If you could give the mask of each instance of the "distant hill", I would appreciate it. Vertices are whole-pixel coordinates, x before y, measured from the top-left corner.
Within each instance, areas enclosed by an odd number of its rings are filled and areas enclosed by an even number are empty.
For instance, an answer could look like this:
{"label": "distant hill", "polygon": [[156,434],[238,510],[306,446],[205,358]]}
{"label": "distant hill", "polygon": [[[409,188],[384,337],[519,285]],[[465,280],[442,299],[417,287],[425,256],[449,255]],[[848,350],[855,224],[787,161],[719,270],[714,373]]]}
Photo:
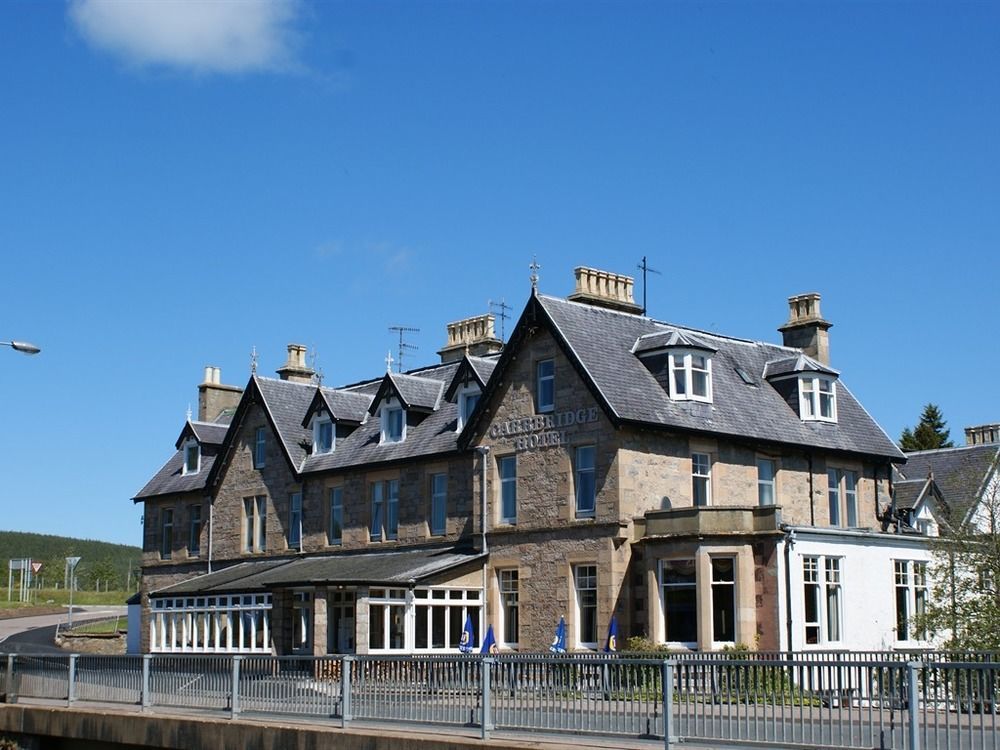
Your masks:
{"label": "distant hill", "polygon": [[[9,561],[14,559],[30,558],[34,561],[43,563],[37,577],[45,588],[64,588],[65,557],[78,555],[81,559],[76,572],[78,589],[95,590],[100,584],[100,589],[125,590],[129,582],[134,590],[141,556],[141,548],[133,546],[35,533],[8,531],[0,531],[0,570],[3,584],[7,584]],[[19,578],[18,571],[14,571],[15,594]]]}

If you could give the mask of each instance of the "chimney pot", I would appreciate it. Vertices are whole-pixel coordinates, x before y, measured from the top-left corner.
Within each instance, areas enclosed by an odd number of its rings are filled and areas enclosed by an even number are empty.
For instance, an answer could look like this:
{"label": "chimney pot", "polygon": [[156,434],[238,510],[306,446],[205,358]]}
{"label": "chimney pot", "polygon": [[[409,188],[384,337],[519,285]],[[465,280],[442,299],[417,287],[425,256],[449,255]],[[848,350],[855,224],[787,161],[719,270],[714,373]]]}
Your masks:
{"label": "chimney pot", "polygon": [[993,423],[976,426],[965,427],[966,446],[970,446],[1000,443],[1000,423]]}
{"label": "chimney pot", "polygon": [[287,347],[287,359],[285,365],[276,371],[281,379],[296,382],[310,383],[313,379],[314,370],[306,365],[306,355],[307,347],[301,344],[289,343]]}
{"label": "chimney pot", "polygon": [[832,324],[822,318],[820,310],[821,295],[816,291],[792,296],[788,298],[789,312],[788,322],[777,330],[783,334],[783,344],[788,347],[801,349],[804,353],[828,367],[830,363],[829,350],[829,338],[828,331]]}
{"label": "chimney pot", "polygon": [[215,421],[224,411],[235,408],[238,404],[242,394],[242,389],[236,386],[221,384],[221,368],[207,365],[204,369],[204,381],[198,386],[199,396],[198,421]]}
{"label": "chimney pot", "polygon": [[447,327],[447,344],[438,351],[442,363],[458,361],[467,353],[473,356],[483,356],[499,352],[504,345],[495,335],[495,318],[493,314],[484,314],[449,323]]}
{"label": "chimney pot", "polygon": [[576,285],[574,293],[568,296],[569,300],[636,314],[643,312],[641,306],[635,303],[633,296],[634,278],[588,267],[581,266],[574,269]]}

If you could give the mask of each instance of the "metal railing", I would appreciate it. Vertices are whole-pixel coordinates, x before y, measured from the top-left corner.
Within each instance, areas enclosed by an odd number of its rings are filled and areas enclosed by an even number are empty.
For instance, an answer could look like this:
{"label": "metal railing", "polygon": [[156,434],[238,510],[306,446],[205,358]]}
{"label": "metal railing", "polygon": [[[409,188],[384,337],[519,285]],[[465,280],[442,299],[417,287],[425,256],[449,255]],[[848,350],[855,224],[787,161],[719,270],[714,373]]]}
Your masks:
{"label": "metal railing", "polygon": [[571,655],[529,654],[422,656],[344,656],[294,657],[221,655],[72,656],[7,655],[0,663],[0,685],[9,702],[22,698],[108,703],[239,714],[291,715],[347,724],[358,719],[477,728],[484,738],[494,731],[534,731],[663,739],[665,748],[678,739],[756,742],[770,746],[808,747],[1000,750],[1000,664],[993,654],[928,652],[920,654],[815,652],[803,653],[718,652],[659,655]]}

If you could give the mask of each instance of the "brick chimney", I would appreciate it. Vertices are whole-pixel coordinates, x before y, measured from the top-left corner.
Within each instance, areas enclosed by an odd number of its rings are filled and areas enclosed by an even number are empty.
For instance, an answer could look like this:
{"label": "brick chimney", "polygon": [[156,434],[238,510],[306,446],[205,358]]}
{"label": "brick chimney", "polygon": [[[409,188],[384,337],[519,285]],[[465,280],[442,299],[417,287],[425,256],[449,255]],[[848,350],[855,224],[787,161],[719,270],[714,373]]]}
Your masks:
{"label": "brick chimney", "polygon": [[493,314],[484,314],[449,323],[447,327],[447,344],[438,351],[442,363],[458,361],[467,353],[473,356],[483,356],[499,352],[503,347],[502,341],[495,336],[495,318]]}
{"label": "brick chimney", "polygon": [[568,296],[569,300],[641,315],[642,307],[635,302],[633,296],[634,278],[596,269],[581,266],[574,269],[576,284],[575,292]]}
{"label": "brick chimney", "polygon": [[984,424],[965,428],[966,445],[970,446],[1000,443],[1000,423]]}
{"label": "brick chimney", "polygon": [[221,384],[221,371],[219,367],[208,366],[204,367],[204,380],[198,387],[199,394],[198,421],[209,422],[216,421],[223,412],[230,409],[235,409],[238,404],[243,391],[237,386]]}
{"label": "brick chimney", "polygon": [[290,343],[287,347],[287,360],[284,366],[275,371],[282,380],[303,383],[312,383],[315,371],[307,365],[305,360],[307,348],[305,345]]}
{"label": "brick chimney", "polygon": [[830,366],[828,329],[833,325],[822,318],[820,311],[820,294],[813,292],[788,297],[789,311],[789,321],[777,330],[783,334],[783,344],[788,347],[801,349],[804,353],[823,364]]}

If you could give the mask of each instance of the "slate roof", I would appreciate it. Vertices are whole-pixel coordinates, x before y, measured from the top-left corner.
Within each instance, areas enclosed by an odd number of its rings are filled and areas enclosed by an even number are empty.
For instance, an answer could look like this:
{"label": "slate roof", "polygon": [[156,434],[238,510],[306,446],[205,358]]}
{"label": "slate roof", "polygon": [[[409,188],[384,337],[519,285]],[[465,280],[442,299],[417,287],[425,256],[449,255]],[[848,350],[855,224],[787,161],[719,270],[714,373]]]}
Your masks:
{"label": "slate roof", "polygon": [[316,384],[268,378],[253,375],[253,379],[264,401],[264,407],[270,415],[291,463],[295,467],[300,466],[307,454],[307,446],[311,443],[312,434],[310,430],[302,425],[302,419],[311,402],[316,390]]}
{"label": "slate roof", "polygon": [[389,395],[396,395],[400,400],[403,408],[429,412],[436,409],[441,397],[445,384],[436,379],[427,377],[400,373],[387,373],[384,377],[378,392],[375,398],[369,407],[369,413],[374,414],[380,402]]}
{"label": "slate roof", "polygon": [[346,422],[360,423],[365,421],[372,398],[371,394],[326,388],[321,388],[321,394],[334,420]]}
{"label": "slate roof", "polygon": [[[768,381],[748,386],[735,370],[740,367],[755,377],[762,377],[767,362],[799,356],[800,350],[779,345],[734,338],[668,324],[640,316],[539,294],[531,299],[517,327],[525,325],[526,316],[547,316],[572,359],[576,359],[590,385],[614,420],[691,431],[881,457],[900,462],[905,458],[895,444],[856,400],[841,379],[835,382],[838,422],[803,421]],[[713,404],[684,401],[674,401],[631,349],[638,338],[671,329],[696,337],[717,350],[713,357]]]}
{"label": "slate roof", "polygon": [[763,375],[765,379],[794,373],[813,372],[827,374],[833,376],[839,376],[838,372],[802,353],[798,355],[770,361],[765,364]]}
{"label": "slate roof", "polygon": [[675,347],[703,350],[713,352],[718,350],[697,337],[693,336],[686,332],[675,328],[644,335],[637,339],[632,350],[637,354]]}
{"label": "slate roof", "polygon": [[242,591],[255,591],[292,586],[326,584],[362,584],[411,585],[453,568],[481,559],[485,556],[468,548],[436,546],[392,551],[356,552],[278,560],[265,560],[243,563],[224,570],[190,579],[154,592],[154,596],[220,593]]}
{"label": "slate roof", "polygon": [[[205,489],[209,475],[217,457],[217,449],[222,443],[228,429],[228,423],[209,423],[188,420],[175,444],[177,450],[160,469],[133,498],[133,502],[148,498],[171,494],[192,492]],[[185,458],[181,446],[189,434],[195,436],[201,446],[200,470],[194,474],[183,474]]]}
{"label": "slate roof", "polygon": [[489,358],[473,356],[466,357],[480,379],[481,386],[485,386],[493,372],[498,362],[498,356],[489,357]]}
{"label": "slate roof", "polygon": [[964,520],[968,512],[978,500],[988,477],[995,470],[1000,453],[1000,445],[996,444],[980,445],[906,453],[907,464],[900,468],[900,474],[906,479],[916,480],[925,479],[931,473],[945,501],[954,513],[960,514],[958,521]]}
{"label": "slate roof", "polygon": [[[360,465],[409,459],[429,455],[457,451],[457,405],[440,399],[443,389],[452,379],[460,363],[454,362],[421,369],[418,378],[407,377],[408,380],[428,381],[427,394],[436,389],[437,409],[428,415],[418,424],[408,424],[406,440],[396,443],[380,444],[381,425],[378,419],[370,419],[345,438],[338,438],[335,450],[331,453],[305,456],[299,465],[302,473],[323,471]],[[371,384],[360,384],[350,389],[367,389]]]}
{"label": "slate roof", "polygon": [[898,481],[893,484],[893,496],[897,508],[902,509],[914,509],[924,489],[928,483],[926,479],[920,480],[914,480],[908,480]]}
{"label": "slate roof", "polygon": [[470,380],[476,382],[481,392],[484,389],[497,364],[497,355],[489,358],[474,357],[466,355],[459,363],[454,375],[444,395],[445,400],[452,401],[456,399],[457,393],[462,385]]}

